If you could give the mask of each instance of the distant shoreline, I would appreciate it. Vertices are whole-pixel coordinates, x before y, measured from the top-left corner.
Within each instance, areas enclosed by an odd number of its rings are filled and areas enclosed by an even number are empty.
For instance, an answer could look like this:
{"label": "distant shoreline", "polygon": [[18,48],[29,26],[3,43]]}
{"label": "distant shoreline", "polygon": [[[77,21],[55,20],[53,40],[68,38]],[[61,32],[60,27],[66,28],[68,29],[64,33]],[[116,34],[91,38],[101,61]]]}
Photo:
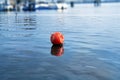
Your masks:
{"label": "distant shoreline", "polygon": [[[108,1],[110,2],[106,1],[102,1],[101,3],[120,3],[120,1]],[[76,4],[84,4],[93,3],[95,2],[76,2],[72,1]],[[71,2],[67,2],[65,3],[69,3]]]}

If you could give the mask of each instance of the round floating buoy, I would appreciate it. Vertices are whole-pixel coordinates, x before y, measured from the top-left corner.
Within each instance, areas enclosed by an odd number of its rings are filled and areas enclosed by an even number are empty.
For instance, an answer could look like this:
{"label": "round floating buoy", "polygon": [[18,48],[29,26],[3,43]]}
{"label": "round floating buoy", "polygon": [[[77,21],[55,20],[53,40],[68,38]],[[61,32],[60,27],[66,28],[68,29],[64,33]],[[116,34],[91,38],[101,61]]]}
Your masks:
{"label": "round floating buoy", "polygon": [[52,34],[50,39],[52,44],[55,45],[63,44],[64,40],[64,38],[63,34],[59,32],[56,32]]}

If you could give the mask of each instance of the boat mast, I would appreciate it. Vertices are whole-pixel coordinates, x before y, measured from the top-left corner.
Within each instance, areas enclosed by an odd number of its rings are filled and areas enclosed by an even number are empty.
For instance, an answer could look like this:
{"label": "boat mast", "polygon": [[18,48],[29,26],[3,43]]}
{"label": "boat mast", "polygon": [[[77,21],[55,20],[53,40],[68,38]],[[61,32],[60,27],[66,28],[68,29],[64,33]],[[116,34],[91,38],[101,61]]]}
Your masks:
{"label": "boat mast", "polygon": [[17,16],[17,0],[15,0],[15,12]]}

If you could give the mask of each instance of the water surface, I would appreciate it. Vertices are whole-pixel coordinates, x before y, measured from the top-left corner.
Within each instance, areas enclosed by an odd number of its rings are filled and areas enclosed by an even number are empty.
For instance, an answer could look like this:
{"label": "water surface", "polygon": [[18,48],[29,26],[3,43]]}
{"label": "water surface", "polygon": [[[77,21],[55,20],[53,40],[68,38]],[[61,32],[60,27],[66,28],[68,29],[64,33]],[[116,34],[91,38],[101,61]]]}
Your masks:
{"label": "water surface", "polygon": [[[54,10],[48,11],[24,12],[18,12],[17,16],[14,12],[0,12],[0,79],[3,80],[119,80],[120,78],[120,41],[120,9],[119,11],[120,3],[112,3],[110,4],[103,4],[99,7],[94,7],[93,4],[85,4],[75,5],[75,7],[62,11],[61,10],[55,11]],[[65,37],[65,42],[62,48],[64,53],[59,57],[51,53],[52,45],[50,41],[50,34],[56,31],[59,31],[63,33]]]}

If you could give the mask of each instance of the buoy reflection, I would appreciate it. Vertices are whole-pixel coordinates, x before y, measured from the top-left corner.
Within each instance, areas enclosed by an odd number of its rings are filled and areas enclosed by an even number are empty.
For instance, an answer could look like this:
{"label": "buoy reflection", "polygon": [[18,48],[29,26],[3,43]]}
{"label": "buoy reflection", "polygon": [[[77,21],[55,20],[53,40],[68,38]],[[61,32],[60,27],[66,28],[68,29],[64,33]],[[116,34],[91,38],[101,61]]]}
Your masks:
{"label": "buoy reflection", "polygon": [[64,50],[63,45],[52,45],[51,50],[51,54],[55,56],[62,56],[64,52]]}

